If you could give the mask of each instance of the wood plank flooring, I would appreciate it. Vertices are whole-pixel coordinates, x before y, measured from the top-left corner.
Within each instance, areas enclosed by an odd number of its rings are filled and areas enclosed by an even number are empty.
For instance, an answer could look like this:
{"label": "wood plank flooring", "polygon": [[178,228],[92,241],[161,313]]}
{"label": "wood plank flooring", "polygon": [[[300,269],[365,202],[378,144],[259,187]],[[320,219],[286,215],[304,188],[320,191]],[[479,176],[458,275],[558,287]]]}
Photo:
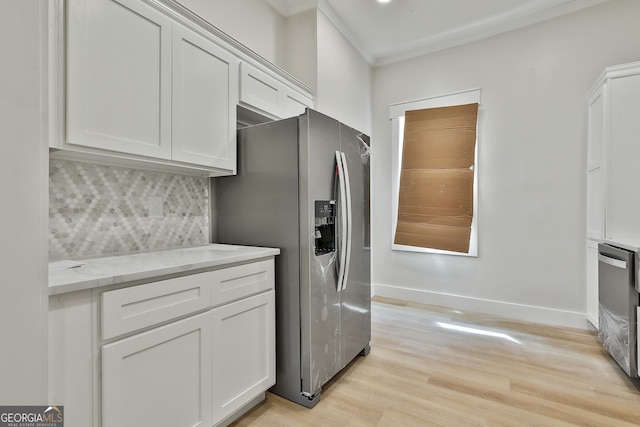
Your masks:
{"label": "wood plank flooring", "polygon": [[640,383],[630,381],[598,342],[595,332],[525,323],[488,315],[402,302],[376,297],[372,305],[372,350],[368,356],[358,358],[324,388],[320,402],[312,409],[307,409],[268,392],[266,400],[232,425],[236,427],[303,426],[375,426],[384,427],[425,426],[459,427],[476,426],[592,426],[613,427],[640,426]]}

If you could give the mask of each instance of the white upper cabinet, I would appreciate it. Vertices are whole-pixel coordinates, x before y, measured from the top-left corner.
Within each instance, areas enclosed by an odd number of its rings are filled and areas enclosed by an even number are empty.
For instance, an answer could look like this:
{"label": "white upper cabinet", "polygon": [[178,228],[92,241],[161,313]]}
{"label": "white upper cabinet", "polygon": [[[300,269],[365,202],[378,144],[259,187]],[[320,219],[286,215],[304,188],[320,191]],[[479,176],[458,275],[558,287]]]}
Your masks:
{"label": "white upper cabinet", "polygon": [[287,90],[283,93],[282,100],[282,104],[281,113],[283,118],[291,117],[299,115],[303,113],[307,107],[313,108],[313,101],[305,96],[294,91]]}
{"label": "white upper cabinet", "polygon": [[159,168],[164,164],[215,175],[236,174],[236,105],[238,101],[238,75],[239,59],[202,35],[190,29],[141,0],[71,0],[68,4],[66,28],[67,34],[67,135],[62,148],[95,156],[100,155],[145,162]]}
{"label": "white upper cabinet", "polygon": [[313,102],[311,98],[289,87],[274,77],[248,64],[243,62],[240,67],[240,104],[259,113],[275,118],[281,118],[292,117],[304,113],[306,107],[313,107]]}
{"label": "white upper cabinet", "polygon": [[637,160],[640,156],[640,145],[636,142],[640,131],[640,62],[636,62],[607,68],[594,87],[589,100],[588,156],[587,175],[587,237],[591,239],[640,239],[640,199],[634,196],[637,183],[640,179],[640,170],[637,166]]}
{"label": "white upper cabinet", "polygon": [[236,170],[236,112],[238,79],[237,74],[239,60],[205,38],[186,28],[176,24],[173,29],[173,35],[172,136],[172,159],[179,161],[232,170]]}
{"label": "white upper cabinet", "polygon": [[640,168],[638,168],[638,159],[640,159],[640,145],[637,140],[640,133],[640,66],[635,71],[634,75],[611,79],[609,91],[610,99],[608,117],[610,121],[608,128],[608,158],[607,173],[608,177],[606,211],[606,237],[616,239],[640,239],[640,200],[637,196],[637,184],[640,180]]}
{"label": "white upper cabinet", "polygon": [[164,159],[169,159],[171,154],[170,138],[171,112],[170,108],[171,68],[171,20],[138,0],[93,0],[89,1],[72,1],[68,2],[67,103],[67,144],[90,147]]}
{"label": "white upper cabinet", "polygon": [[587,180],[587,237],[593,239],[603,239],[604,235],[604,208],[603,185],[603,169],[602,164],[604,133],[604,92],[603,87],[598,87],[589,99],[589,106],[588,151]]}
{"label": "white upper cabinet", "polygon": [[308,107],[313,107],[313,95],[310,89],[233,39],[196,14],[172,0],[67,0],[54,7],[58,19],[50,23],[50,39],[61,41],[50,63],[54,103],[60,107],[54,111],[58,128],[50,131],[58,135],[50,140],[51,156],[164,171],[213,176],[236,174],[236,149],[237,105],[263,119],[275,119],[299,115]]}
{"label": "white upper cabinet", "polygon": [[280,93],[282,90],[281,84],[272,77],[261,71],[243,62],[240,69],[240,101],[245,104],[259,110],[275,115],[279,114],[280,104]]}
{"label": "white upper cabinet", "polygon": [[588,102],[587,210],[586,251],[586,298],[587,318],[595,326],[599,326],[598,277],[598,243],[604,239],[621,240],[633,240],[640,239],[640,198],[635,197],[637,183],[640,179],[640,170],[637,165],[640,154],[640,145],[636,142],[640,131],[640,62],[607,67],[593,87]]}

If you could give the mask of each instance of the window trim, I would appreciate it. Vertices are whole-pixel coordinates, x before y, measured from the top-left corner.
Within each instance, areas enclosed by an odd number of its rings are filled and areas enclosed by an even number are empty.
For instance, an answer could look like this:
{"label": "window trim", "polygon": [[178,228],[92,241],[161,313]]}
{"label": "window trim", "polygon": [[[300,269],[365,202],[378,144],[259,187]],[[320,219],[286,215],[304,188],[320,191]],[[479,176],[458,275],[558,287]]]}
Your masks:
{"label": "window trim", "polygon": [[[392,160],[391,177],[391,249],[398,251],[441,254],[474,257],[478,257],[478,134],[476,130],[475,160],[474,164],[473,212],[469,252],[465,253],[435,249],[402,245],[398,245],[393,242],[396,231],[398,216],[398,199],[402,158],[403,138],[401,134],[404,129],[404,116],[406,111],[422,109],[445,107],[475,103],[480,104],[480,88],[433,97],[393,104],[389,105],[389,117],[391,121],[392,135],[391,155]],[[478,122],[479,124],[480,111],[478,111]]]}

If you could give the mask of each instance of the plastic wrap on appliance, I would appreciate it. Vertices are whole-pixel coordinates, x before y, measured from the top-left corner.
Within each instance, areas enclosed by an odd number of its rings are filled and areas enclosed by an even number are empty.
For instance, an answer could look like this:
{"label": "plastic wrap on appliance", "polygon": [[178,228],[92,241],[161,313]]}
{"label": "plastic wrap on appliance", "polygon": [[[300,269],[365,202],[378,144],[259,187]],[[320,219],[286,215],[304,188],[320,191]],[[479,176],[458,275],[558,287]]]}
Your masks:
{"label": "plastic wrap on appliance", "polygon": [[369,161],[370,156],[370,152],[371,150],[369,145],[364,141],[362,137],[365,134],[360,134],[356,136],[356,137],[359,143],[360,158],[361,158],[362,163],[366,165]]}
{"label": "plastic wrap on appliance", "polygon": [[598,339],[612,356],[615,359],[620,363],[624,360],[624,366],[630,366],[629,335],[630,322],[627,319],[612,312],[601,304],[599,306],[599,320]]}
{"label": "plastic wrap on appliance", "polygon": [[[314,257],[314,264],[316,273],[322,278],[323,283],[326,283],[328,279],[335,269],[336,259],[336,254],[334,251],[328,258],[328,261],[326,256],[318,257],[319,256]],[[326,260],[326,263],[323,263],[323,260]]]}

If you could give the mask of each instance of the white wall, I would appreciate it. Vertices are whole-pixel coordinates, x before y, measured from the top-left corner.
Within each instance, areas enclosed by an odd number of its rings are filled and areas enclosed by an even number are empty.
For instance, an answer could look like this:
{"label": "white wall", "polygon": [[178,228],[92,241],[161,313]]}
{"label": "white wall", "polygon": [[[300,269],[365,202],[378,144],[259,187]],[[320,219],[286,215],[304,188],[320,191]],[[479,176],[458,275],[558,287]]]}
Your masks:
{"label": "white wall", "polygon": [[276,65],[283,66],[285,59],[284,39],[285,18],[263,0],[177,0],[183,5],[229,35]]}
{"label": "white wall", "polygon": [[[616,0],[563,17],[478,42],[375,69],[373,80],[374,125],[373,198],[375,205],[373,223],[373,280],[377,294],[552,323],[585,326],[585,231],[586,99],[591,86],[605,66],[640,60],[640,2],[633,0]],[[482,89],[479,125],[479,256],[475,258],[391,251],[390,184],[391,127],[388,118],[388,104],[451,93],[472,88]]]}
{"label": "white wall", "polygon": [[48,0],[32,1],[1,0],[0,5],[0,26],[6,36],[0,39],[2,56],[0,71],[0,137],[2,152],[0,159],[0,194],[2,201],[0,212],[0,287],[2,291],[0,302],[0,399],[1,405],[38,405],[46,403],[47,343],[46,323],[47,301],[46,291],[47,279],[47,251],[46,206],[48,202],[47,178],[48,153],[46,139],[46,108],[41,104],[46,98],[41,99],[41,90],[47,83],[40,79],[46,75],[41,39],[41,28],[46,28],[46,21],[41,23]]}
{"label": "white wall", "polygon": [[314,90],[317,86],[317,9],[313,9],[287,18],[285,26],[286,30],[284,63],[283,68],[308,86]]}
{"label": "white wall", "polygon": [[372,68],[369,64],[321,11],[315,9],[285,18],[262,0],[243,0],[231,2],[223,0],[177,0],[182,4],[263,57],[284,69],[310,87],[316,89],[318,110],[368,134],[372,132],[371,110]]}
{"label": "white wall", "polygon": [[[319,10],[317,28],[317,65],[317,109],[325,114],[333,117],[348,125],[369,135],[372,131],[371,111],[372,89],[372,68],[369,64],[340,32],[323,12]],[[375,147],[376,141],[371,143]]]}
{"label": "white wall", "polygon": [[178,0],[178,2],[266,59],[272,63],[280,67],[312,89],[316,89],[316,72],[317,68],[316,43],[316,8],[289,17],[285,17],[263,0]]}

